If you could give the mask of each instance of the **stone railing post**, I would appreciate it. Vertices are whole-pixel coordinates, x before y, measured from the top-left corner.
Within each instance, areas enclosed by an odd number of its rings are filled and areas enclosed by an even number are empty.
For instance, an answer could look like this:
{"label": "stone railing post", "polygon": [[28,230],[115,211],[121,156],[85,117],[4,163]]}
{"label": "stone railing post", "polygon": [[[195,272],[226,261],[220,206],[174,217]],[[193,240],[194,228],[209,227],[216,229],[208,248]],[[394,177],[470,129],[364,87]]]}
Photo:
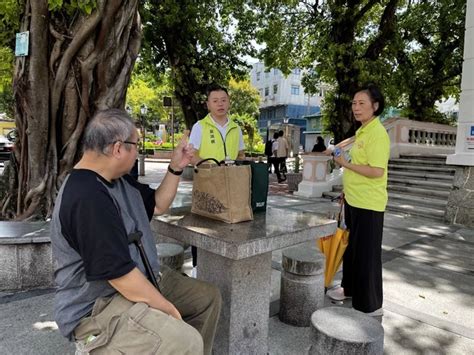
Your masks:
{"label": "stone railing post", "polygon": [[462,74],[460,103],[459,108],[459,114],[456,138],[452,133],[448,138],[449,144],[455,145],[455,152],[447,157],[447,164],[456,166],[456,170],[454,182],[454,186],[448,199],[446,218],[450,223],[461,224],[470,227],[474,227],[474,144],[474,44],[472,40],[474,37],[474,0],[467,0],[464,45],[464,58]]}
{"label": "stone railing post", "polygon": [[303,181],[298,186],[298,191],[294,193],[297,195],[307,197],[321,197],[323,192],[330,191],[331,187],[327,180],[327,173],[328,161],[332,159],[330,156],[309,154],[303,156]]}

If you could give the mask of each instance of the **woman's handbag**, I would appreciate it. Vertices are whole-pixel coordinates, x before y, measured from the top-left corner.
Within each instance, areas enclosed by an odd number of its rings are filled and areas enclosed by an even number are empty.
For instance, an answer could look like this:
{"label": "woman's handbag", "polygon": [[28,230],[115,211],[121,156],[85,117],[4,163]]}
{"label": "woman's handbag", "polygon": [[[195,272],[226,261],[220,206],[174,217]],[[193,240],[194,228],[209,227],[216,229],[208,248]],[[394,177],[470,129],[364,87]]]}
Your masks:
{"label": "woman's handbag", "polygon": [[[253,220],[253,214],[251,204],[251,169],[250,165],[226,165],[214,159],[206,159],[201,161],[196,165],[193,183],[192,206],[191,212],[199,215],[229,223],[235,223],[244,221]],[[203,163],[211,160],[217,164],[207,164],[204,168]]]}

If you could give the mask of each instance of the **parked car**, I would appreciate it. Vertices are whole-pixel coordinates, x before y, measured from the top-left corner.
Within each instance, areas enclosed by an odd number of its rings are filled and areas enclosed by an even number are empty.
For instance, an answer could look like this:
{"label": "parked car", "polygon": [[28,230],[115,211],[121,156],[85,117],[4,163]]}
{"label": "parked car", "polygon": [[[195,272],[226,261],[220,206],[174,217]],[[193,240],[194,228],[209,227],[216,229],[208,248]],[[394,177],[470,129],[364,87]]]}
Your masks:
{"label": "parked car", "polygon": [[2,135],[0,135],[0,161],[6,161],[10,159],[10,156],[13,150],[14,145],[15,144],[6,137]]}

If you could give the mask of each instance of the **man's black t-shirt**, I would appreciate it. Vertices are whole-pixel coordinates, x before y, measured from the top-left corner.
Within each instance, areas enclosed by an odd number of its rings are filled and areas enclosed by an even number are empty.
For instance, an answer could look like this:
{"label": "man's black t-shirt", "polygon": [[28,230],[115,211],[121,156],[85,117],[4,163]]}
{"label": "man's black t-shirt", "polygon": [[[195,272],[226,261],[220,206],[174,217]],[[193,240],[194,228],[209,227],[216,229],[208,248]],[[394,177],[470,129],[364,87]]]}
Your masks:
{"label": "man's black t-shirt", "polygon": [[91,170],[74,169],[65,181],[58,194],[51,224],[51,237],[55,270],[55,278],[58,285],[55,306],[55,318],[61,331],[65,336],[70,337],[74,328],[82,318],[90,312],[97,298],[110,296],[117,292],[107,281],[126,275],[137,266],[145,275],[145,269],[137,248],[128,242],[128,235],[137,231],[143,232],[142,242],[153,269],[157,272],[159,268],[154,238],[149,222],[155,208],[154,190],[137,182],[130,177],[123,177],[110,183]]}
{"label": "man's black t-shirt", "polygon": [[[136,266],[130,256],[127,235],[118,208],[106,188],[97,179],[101,179],[104,184],[110,184],[98,175],[89,170],[73,170],[63,193],[62,206],[59,215],[64,236],[71,246],[82,258],[87,281],[104,280],[114,279],[130,272]],[[83,198],[89,195],[94,190],[94,198]]]}

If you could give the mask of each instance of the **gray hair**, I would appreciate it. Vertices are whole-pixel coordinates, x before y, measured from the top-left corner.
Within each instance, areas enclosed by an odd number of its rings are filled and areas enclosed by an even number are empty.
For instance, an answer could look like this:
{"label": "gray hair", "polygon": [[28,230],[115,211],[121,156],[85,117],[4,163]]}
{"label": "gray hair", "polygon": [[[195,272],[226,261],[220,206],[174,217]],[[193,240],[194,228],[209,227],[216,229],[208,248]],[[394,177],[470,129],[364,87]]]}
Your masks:
{"label": "gray hair", "polygon": [[91,150],[105,154],[107,154],[110,145],[118,141],[125,141],[131,137],[136,129],[132,120],[128,114],[124,110],[114,109],[108,109],[106,110],[97,112],[87,126],[83,138],[83,151]]}

